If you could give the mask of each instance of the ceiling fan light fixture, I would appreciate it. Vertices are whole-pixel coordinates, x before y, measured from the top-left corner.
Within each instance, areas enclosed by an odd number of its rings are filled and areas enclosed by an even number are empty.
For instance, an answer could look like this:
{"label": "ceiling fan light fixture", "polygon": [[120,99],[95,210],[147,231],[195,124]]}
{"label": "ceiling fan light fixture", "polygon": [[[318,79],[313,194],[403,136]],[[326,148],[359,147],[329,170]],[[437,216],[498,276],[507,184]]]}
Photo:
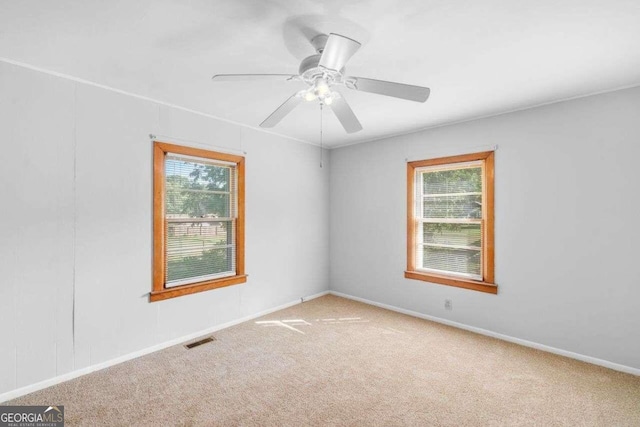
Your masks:
{"label": "ceiling fan light fixture", "polygon": [[309,90],[305,92],[304,97],[305,100],[311,102],[318,98],[317,97],[313,90]]}

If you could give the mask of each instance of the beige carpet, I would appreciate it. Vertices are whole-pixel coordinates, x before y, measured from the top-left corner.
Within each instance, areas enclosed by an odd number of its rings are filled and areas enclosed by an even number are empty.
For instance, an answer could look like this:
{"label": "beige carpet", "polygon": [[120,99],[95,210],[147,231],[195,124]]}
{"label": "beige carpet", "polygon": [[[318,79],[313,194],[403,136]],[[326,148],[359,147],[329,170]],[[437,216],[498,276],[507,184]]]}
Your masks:
{"label": "beige carpet", "polygon": [[400,314],[333,296],[325,296],[216,333],[216,341],[190,350],[177,346],[34,393],[4,404],[64,405],[67,425],[106,426],[179,425],[246,426],[548,426],[640,426],[640,378]]}

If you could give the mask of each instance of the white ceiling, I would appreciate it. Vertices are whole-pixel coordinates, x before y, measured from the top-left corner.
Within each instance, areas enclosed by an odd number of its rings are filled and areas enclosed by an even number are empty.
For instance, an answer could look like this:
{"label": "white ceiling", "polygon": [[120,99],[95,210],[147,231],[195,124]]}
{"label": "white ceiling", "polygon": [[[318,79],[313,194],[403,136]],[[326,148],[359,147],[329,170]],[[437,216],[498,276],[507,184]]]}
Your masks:
{"label": "white ceiling", "polygon": [[[214,73],[296,73],[301,60],[314,52],[307,40],[310,34],[336,32],[359,41],[364,45],[348,63],[346,74],[431,87],[431,98],[423,104],[344,89],[343,93],[365,129],[360,132],[347,135],[331,112],[324,111],[324,144],[333,147],[514,110],[573,97],[640,84],[640,0],[407,0],[403,1],[291,0],[143,0],[56,0],[22,1],[0,0],[0,57],[69,75],[255,127],[298,88],[297,83],[248,82],[214,83],[209,80]],[[277,133],[313,143],[319,143],[319,105],[305,102],[272,130]]]}

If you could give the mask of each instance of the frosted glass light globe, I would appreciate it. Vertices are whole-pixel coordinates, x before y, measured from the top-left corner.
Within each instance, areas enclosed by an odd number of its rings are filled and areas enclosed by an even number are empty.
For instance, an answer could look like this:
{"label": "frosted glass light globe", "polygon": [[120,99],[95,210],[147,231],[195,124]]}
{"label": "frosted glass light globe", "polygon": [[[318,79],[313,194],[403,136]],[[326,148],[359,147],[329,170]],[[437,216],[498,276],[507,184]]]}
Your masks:
{"label": "frosted glass light globe", "polygon": [[324,79],[318,79],[315,85],[315,90],[318,96],[320,96],[324,95],[329,92],[329,87],[327,83]]}

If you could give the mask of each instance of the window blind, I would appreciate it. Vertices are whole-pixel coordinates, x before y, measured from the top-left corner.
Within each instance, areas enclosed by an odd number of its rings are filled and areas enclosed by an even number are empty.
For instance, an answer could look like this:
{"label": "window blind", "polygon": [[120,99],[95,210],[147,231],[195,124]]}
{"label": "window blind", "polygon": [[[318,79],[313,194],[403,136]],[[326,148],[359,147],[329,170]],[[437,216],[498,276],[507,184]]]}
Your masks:
{"label": "window blind", "polygon": [[482,227],[483,163],[478,161],[447,165],[429,166],[416,169],[415,183],[416,195],[416,220],[419,226],[417,239],[416,266],[422,270],[457,275],[482,281]]}
{"label": "window blind", "polygon": [[204,280],[235,275],[235,245],[237,209],[237,181],[235,164],[172,154],[165,156],[165,224],[166,228],[165,259],[166,288]]}

